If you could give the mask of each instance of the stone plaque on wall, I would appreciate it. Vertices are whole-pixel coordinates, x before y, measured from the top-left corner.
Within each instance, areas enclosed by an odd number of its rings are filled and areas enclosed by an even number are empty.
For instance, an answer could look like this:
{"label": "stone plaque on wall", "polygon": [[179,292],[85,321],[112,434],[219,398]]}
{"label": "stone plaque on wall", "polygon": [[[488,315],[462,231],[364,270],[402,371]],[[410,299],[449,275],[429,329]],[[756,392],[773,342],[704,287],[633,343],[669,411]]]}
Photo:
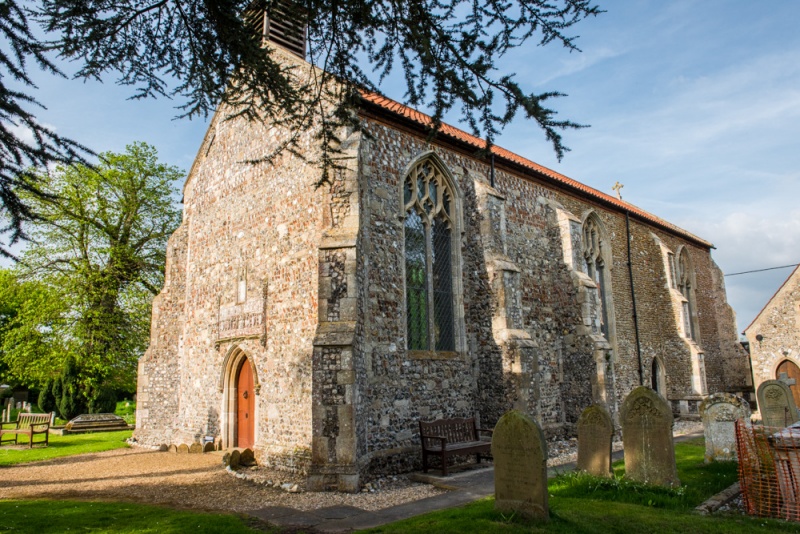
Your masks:
{"label": "stone plaque on wall", "polygon": [[705,457],[705,462],[718,461],[729,461],[736,460],[736,449],[735,420],[742,419],[749,423],[750,411],[749,403],[742,398],[728,393],[716,393],[704,400],[700,406],[700,412],[703,422],[706,448]]}
{"label": "stone plaque on wall", "polygon": [[672,432],[673,416],[668,402],[656,392],[644,386],[639,386],[628,395],[622,406],[621,413],[626,477],[642,483],[674,487],[680,485],[677,473]]}
{"label": "stone plaque on wall", "polygon": [[495,494],[495,510],[518,513],[529,518],[548,519],[548,502],[546,465],[547,459],[547,448],[542,431],[536,423],[520,411],[512,410],[502,416],[495,427],[492,440],[492,453],[494,460]]}
{"label": "stone plaque on wall", "polygon": [[611,456],[613,429],[613,423],[607,410],[602,405],[593,405],[583,411],[578,421],[578,452],[577,469],[596,476],[611,477]]}
{"label": "stone plaque on wall", "polygon": [[763,426],[778,427],[782,428],[791,425],[799,420],[798,413],[790,388],[780,380],[769,380],[761,383],[757,392],[758,407],[761,415]]}

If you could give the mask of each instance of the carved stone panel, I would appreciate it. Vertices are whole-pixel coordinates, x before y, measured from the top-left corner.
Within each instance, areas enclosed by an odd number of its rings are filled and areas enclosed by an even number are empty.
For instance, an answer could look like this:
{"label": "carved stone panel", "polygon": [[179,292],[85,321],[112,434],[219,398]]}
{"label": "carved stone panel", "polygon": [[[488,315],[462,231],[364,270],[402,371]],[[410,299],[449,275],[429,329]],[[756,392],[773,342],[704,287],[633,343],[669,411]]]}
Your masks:
{"label": "carved stone panel", "polygon": [[495,493],[495,509],[504,512],[514,512],[530,518],[548,519],[547,472],[546,474],[547,448],[541,428],[532,420],[520,411],[512,410],[502,416],[495,427],[492,440],[492,454],[494,459]]}
{"label": "carved stone panel", "polygon": [[626,477],[643,483],[675,487],[680,485],[677,473],[672,432],[673,418],[670,407],[666,400],[656,392],[644,386],[639,386],[632,391],[624,401],[621,412]]}
{"label": "carved stone panel", "polygon": [[578,452],[577,469],[596,476],[610,477],[612,473],[611,468],[611,456],[613,429],[613,423],[607,410],[600,405],[593,405],[583,411],[578,421]]}
{"label": "carved stone panel", "polygon": [[750,408],[748,403],[740,397],[726,393],[716,393],[703,401],[700,406],[700,413],[703,421],[706,447],[705,462],[718,461],[727,461],[736,460],[735,420],[743,419],[747,422],[750,417]]}
{"label": "carved stone panel", "polygon": [[777,427],[782,428],[791,425],[799,420],[798,411],[795,405],[791,391],[787,385],[779,380],[768,380],[761,383],[758,389],[757,394],[758,405],[764,426]]}

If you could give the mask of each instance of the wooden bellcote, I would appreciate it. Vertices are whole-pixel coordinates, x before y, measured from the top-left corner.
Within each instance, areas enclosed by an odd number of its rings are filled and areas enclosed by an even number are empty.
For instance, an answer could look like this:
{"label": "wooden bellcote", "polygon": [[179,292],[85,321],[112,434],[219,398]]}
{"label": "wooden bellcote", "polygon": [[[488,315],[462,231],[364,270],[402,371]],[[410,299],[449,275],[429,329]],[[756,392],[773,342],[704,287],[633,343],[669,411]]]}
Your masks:
{"label": "wooden bellcote", "polygon": [[305,60],[306,52],[306,35],[307,29],[305,8],[300,4],[291,0],[257,0],[250,5],[245,12],[245,23],[257,33],[262,36],[262,43],[270,42],[278,45]]}

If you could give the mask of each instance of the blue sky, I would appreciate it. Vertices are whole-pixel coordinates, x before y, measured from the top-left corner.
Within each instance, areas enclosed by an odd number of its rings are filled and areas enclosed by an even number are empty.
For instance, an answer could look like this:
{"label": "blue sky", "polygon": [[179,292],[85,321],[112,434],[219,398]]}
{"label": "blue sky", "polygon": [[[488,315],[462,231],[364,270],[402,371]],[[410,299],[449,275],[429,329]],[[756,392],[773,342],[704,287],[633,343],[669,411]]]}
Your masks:
{"label": "blue sky", "polygon": [[[800,263],[800,92],[800,2],[793,0],[617,1],[600,3],[607,12],[572,28],[582,53],[570,52],[554,44],[543,47],[530,45],[505,57],[500,69],[515,73],[523,86],[537,92],[556,90],[570,95],[552,102],[560,117],[592,126],[586,129],[565,132],[565,143],[572,149],[559,164],[542,133],[534,124],[520,117],[497,138],[495,143],[607,193],[616,181],[623,183],[622,198],[716,244],[713,256],[725,273]],[[99,151],[120,151],[131,141],[145,141],[157,147],[162,160],[188,171],[206,130],[207,120],[173,120],[177,112],[170,101],[128,101],[132,89],[116,86],[110,76],[104,84],[35,76],[40,87],[36,95],[49,109],[39,114],[41,121]],[[729,301],[737,312],[739,331],[745,328],[792,270],[788,269],[726,278]],[[381,87],[388,97],[403,100],[403,87],[390,79]]]}

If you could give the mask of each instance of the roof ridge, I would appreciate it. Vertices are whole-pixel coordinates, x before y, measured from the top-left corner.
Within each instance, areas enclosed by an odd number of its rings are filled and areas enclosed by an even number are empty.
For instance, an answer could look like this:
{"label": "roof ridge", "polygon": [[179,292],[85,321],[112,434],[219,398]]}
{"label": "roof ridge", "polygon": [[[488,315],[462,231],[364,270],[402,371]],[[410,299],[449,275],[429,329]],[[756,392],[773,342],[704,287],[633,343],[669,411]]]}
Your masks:
{"label": "roof ridge", "polygon": [[[518,165],[522,166],[590,196],[628,212],[709,248],[714,248],[713,244],[680,227],[625,201],[621,200],[546,167],[497,145],[491,145],[491,153]],[[361,98],[386,111],[397,114],[418,124],[430,128],[434,122],[432,117],[417,110],[385,96],[372,92],[361,90]],[[485,148],[487,143],[482,139],[447,123],[442,122],[439,132],[443,134],[478,148]]]}

